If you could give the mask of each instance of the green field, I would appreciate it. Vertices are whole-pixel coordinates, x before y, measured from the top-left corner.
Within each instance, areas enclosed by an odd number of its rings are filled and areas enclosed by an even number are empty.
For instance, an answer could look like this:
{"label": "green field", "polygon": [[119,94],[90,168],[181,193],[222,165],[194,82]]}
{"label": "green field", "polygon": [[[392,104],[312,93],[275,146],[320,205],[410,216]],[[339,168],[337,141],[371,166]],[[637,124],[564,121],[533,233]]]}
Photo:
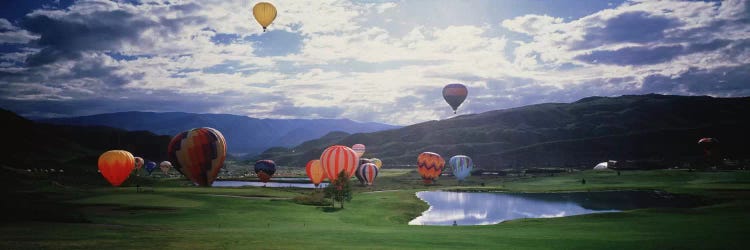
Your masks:
{"label": "green field", "polygon": [[[341,210],[298,204],[292,198],[313,192],[301,189],[179,187],[178,180],[162,180],[140,193],[133,187],[74,187],[51,185],[38,185],[32,190],[14,192],[4,206],[13,208],[6,215],[10,221],[0,225],[0,249],[48,248],[53,249],[139,249],[236,249],[420,249],[604,249],[705,249],[709,248],[744,249],[750,242],[750,172],[691,172],[679,170],[642,171],[616,173],[587,171],[543,176],[474,178],[460,186],[450,178],[443,178],[437,186],[426,187],[420,184],[416,173],[408,170],[386,170],[376,181],[376,188],[357,188],[354,199]],[[413,195],[417,190],[454,188],[483,189],[528,192],[636,189],[655,189],[700,196],[706,205],[695,208],[646,209],[623,212],[545,219],[523,219],[487,226],[410,226],[406,223],[427,209],[427,205]],[[580,181],[583,177],[588,181],[584,186]]]}

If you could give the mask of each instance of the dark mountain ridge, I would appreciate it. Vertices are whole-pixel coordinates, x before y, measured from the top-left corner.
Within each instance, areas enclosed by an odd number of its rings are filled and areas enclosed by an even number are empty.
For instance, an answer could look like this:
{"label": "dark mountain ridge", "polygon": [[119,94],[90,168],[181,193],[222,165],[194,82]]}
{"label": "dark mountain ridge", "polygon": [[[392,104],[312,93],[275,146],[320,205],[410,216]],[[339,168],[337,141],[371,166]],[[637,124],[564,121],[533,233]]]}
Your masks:
{"label": "dark mountain ridge", "polygon": [[84,126],[108,126],[133,131],[142,130],[152,132],[156,134],[172,136],[180,132],[197,127],[212,127],[221,131],[227,141],[229,152],[235,154],[249,154],[253,155],[275,146],[290,147],[311,139],[318,138],[332,131],[345,131],[349,133],[366,132],[371,132],[397,128],[397,126],[375,123],[362,123],[344,119],[260,119],[243,116],[224,114],[200,114],[177,112],[168,112],[164,113],[131,111],[87,116],[64,118],[44,119],[38,121],[45,123]]}
{"label": "dark mountain ridge", "polygon": [[715,98],[704,96],[674,96],[650,94],[646,95],[629,95],[617,97],[588,97],[572,103],[548,103],[460,116],[445,120],[425,122],[397,129],[372,133],[359,133],[346,136],[335,136],[309,141],[291,149],[263,153],[256,158],[270,158],[283,165],[301,166],[321,153],[324,148],[332,144],[351,145],[361,142],[367,146],[365,157],[378,157],[390,166],[415,165],[417,154],[426,151],[438,152],[446,159],[453,155],[462,154],[471,156],[479,167],[487,169],[542,167],[588,167],[605,160],[636,161],[655,161],[662,165],[695,164],[700,161],[703,153],[696,141],[702,137],[714,137],[719,138],[723,156],[744,159],[750,158],[750,154],[744,145],[750,137],[750,98]]}

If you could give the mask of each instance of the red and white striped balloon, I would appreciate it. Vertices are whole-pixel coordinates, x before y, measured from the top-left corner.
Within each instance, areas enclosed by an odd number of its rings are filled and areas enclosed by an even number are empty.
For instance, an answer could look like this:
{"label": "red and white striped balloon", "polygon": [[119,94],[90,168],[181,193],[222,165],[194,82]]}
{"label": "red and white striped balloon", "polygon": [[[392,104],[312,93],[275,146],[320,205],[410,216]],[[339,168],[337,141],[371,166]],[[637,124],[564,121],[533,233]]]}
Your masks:
{"label": "red and white striped balloon", "polygon": [[352,150],[356,153],[358,157],[362,157],[362,156],[365,152],[366,148],[364,144],[356,144],[352,146]]}
{"label": "red and white striped balloon", "polygon": [[359,158],[355,151],[348,147],[340,145],[336,145],[329,147],[322,153],[320,158],[321,164],[328,178],[331,182],[335,181],[341,171],[346,171],[348,178],[351,178],[354,174],[359,162]]}

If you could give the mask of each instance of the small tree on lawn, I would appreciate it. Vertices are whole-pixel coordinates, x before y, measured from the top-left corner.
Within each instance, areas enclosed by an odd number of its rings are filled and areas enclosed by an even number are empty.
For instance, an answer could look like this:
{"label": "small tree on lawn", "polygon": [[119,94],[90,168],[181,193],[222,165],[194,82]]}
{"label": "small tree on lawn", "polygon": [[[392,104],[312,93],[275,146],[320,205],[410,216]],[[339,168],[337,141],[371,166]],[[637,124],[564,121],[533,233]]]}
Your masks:
{"label": "small tree on lawn", "polygon": [[325,198],[332,198],[332,206],[335,207],[335,202],[338,201],[342,210],[344,207],[344,201],[351,201],[352,197],[351,187],[351,182],[349,177],[345,171],[341,171],[338,175],[335,181],[331,182],[325,189]]}

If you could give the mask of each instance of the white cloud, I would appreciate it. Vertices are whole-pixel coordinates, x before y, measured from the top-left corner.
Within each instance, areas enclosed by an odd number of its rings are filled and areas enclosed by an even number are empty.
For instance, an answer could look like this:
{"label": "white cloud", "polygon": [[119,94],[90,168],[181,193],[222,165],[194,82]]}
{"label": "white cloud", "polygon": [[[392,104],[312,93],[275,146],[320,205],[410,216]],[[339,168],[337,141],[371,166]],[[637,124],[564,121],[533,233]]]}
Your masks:
{"label": "white cloud", "polygon": [[[436,7],[422,13],[438,20],[407,25],[403,24],[431,18],[401,20],[392,18],[406,4],[402,2],[367,3],[340,0],[308,1],[285,0],[273,1],[279,14],[265,34],[252,17],[252,1],[149,1],[137,5],[99,0],[77,2],[67,10],[35,10],[29,17],[46,16],[62,27],[83,27],[104,31],[111,26],[128,30],[108,37],[86,33],[65,35],[59,44],[29,47],[22,51],[3,54],[0,58],[0,72],[12,72],[13,76],[0,77],[0,84],[27,82],[48,87],[17,95],[23,98],[44,98],[42,92],[56,97],[85,98],[111,89],[133,93],[171,93],[175,95],[202,96],[207,99],[224,99],[228,94],[241,95],[253,104],[240,104],[229,100],[211,111],[267,117],[317,117],[332,115],[360,120],[405,124],[448,117],[453,114],[440,96],[440,90],[446,83],[461,82],[471,87],[470,98],[459,110],[478,112],[546,101],[572,101],[581,96],[647,92],[643,83],[651,75],[678,77],[696,68],[706,70],[737,67],[750,64],[749,33],[745,1],[702,2],[664,1],[631,1],[609,9],[603,9],[586,16],[570,19],[549,15],[519,13],[506,20],[492,20],[493,14],[476,13],[476,22],[444,25],[444,17],[466,16]],[[6,19],[0,19],[0,43],[26,44],[45,35],[43,29],[19,28]],[[280,30],[293,34],[300,48],[285,48],[282,40],[273,40]],[[19,68],[29,55],[54,57],[60,61],[41,61],[41,66]],[[279,56],[263,56],[267,46],[278,46],[286,50]],[[212,39],[218,34],[231,35],[229,43],[215,43]],[[644,51],[643,55],[622,56],[622,51]],[[699,89],[686,87],[682,94]],[[472,3],[460,3],[466,9]]]}

